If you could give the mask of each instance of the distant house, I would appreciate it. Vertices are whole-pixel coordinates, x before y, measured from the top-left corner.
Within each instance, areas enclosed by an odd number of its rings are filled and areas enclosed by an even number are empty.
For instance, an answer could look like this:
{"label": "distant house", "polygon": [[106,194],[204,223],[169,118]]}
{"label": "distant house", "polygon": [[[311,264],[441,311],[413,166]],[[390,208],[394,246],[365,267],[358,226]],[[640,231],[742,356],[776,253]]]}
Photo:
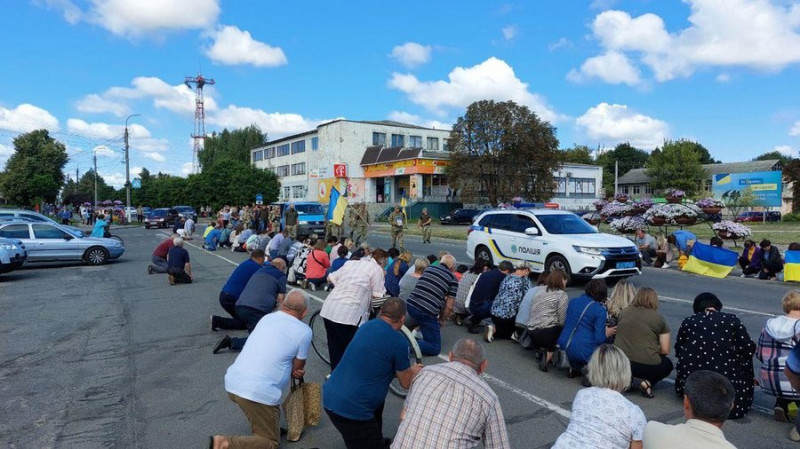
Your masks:
{"label": "distant house", "polygon": [[[781,171],[783,167],[779,160],[765,160],[763,161],[755,161],[713,164],[704,164],[703,167],[709,174],[709,178],[703,181],[700,191],[711,195],[713,175],[727,173],[743,173],[773,171]],[[618,179],[618,185],[619,193],[626,194],[636,198],[654,196],[654,191],[650,184],[650,178],[645,174],[646,169],[642,168],[630,170]]]}

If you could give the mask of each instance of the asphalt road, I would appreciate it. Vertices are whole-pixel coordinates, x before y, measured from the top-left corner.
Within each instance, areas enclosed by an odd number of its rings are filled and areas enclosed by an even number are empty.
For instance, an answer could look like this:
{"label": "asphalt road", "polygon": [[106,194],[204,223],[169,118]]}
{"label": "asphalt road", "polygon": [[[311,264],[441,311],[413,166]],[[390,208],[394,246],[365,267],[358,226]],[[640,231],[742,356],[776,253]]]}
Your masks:
{"label": "asphalt road", "polygon": [[[247,256],[225,250],[211,253],[189,246],[197,282],[191,285],[169,286],[164,275],[148,275],[145,269],[152,250],[166,232],[139,228],[114,231],[126,240],[126,252],[119,261],[97,268],[76,264],[30,267],[0,277],[0,410],[0,446],[16,448],[49,447],[118,447],[153,448],[206,447],[208,434],[248,434],[250,428],[237,406],[228,400],[223,387],[223,375],[236,356],[231,353],[211,354],[211,349],[222,334],[209,332],[209,314],[222,314],[216,295],[234,267]],[[510,341],[497,341],[487,345],[489,366],[486,379],[500,397],[513,447],[549,447],[566,426],[571,402],[581,384],[559,372],[540,373],[531,354]],[[721,298],[727,311],[737,312],[755,340],[767,317],[780,312],[781,296],[789,289],[781,283],[734,278],[720,280],[649,268],[634,282],[655,288],[661,299],[661,310],[675,334],[682,319],[691,314],[691,301],[698,292],[713,291]],[[729,440],[741,448],[770,447],[793,447],[786,437],[791,425],[771,420],[772,399],[756,391],[756,409],[739,421],[726,423],[724,430]],[[625,395],[642,408],[649,419],[673,423],[682,422],[681,402],[675,395],[671,384],[664,382],[655,388],[656,399],[645,399],[636,391]],[[342,441],[326,416],[319,426],[307,430],[300,442],[284,444],[293,448],[344,448]],[[465,264],[464,242],[443,242],[423,246],[418,237],[408,237],[405,246],[418,257],[447,249]],[[395,434],[402,402],[390,394],[384,416],[386,436]],[[328,369],[312,352],[307,367],[306,381],[320,382]],[[468,335],[465,329],[449,324],[443,330],[443,348]],[[388,235],[373,232],[369,240],[377,246],[387,247]],[[315,292],[311,311],[318,309],[325,293]],[[438,363],[442,359],[428,356],[423,363]],[[580,289],[570,288],[571,297]]]}

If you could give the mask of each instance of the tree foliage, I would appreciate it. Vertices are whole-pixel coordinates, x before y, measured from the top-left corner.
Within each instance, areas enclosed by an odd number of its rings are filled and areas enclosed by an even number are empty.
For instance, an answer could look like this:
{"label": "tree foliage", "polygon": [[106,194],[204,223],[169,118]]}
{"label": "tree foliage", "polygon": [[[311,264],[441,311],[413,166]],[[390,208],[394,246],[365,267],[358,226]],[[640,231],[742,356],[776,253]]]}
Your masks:
{"label": "tree foliage", "polygon": [[757,199],[751,187],[740,190],[731,189],[722,194],[721,199],[724,204],[726,209],[728,209],[733,217],[738,216],[741,211],[746,208],[752,207],[755,203]]}
{"label": "tree foliage", "polygon": [[547,122],[542,121],[526,107],[512,102],[497,102],[490,100],[482,100],[469,105],[463,117],[458,118],[450,134],[451,162],[448,171],[451,184],[459,188],[461,195],[470,198],[487,198],[493,205],[520,196],[530,201],[545,201],[551,199],[554,189],[553,171],[559,167],[563,160],[563,154],[559,149],[554,127]]}
{"label": "tree foliage", "polygon": [[[70,179],[63,188],[61,197],[64,203],[77,205],[87,202],[94,203],[95,179],[95,174],[93,169],[91,169],[83,174],[77,183]],[[124,189],[116,190],[113,186],[107,185],[102,176],[97,175],[97,199],[99,203],[105,200],[125,200],[125,194]]]}
{"label": "tree foliage", "polygon": [[603,186],[607,194],[614,194],[614,188],[616,165],[618,162],[618,174],[620,177],[632,169],[645,167],[651,156],[645,151],[633,147],[628,142],[618,144],[613,150],[599,154],[596,161],[597,164],[603,167]]}
{"label": "tree foliage", "polygon": [[660,149],[654,150],[648,163],[646,173],[650,179],[651,186],[658,191],[668,188],[676,188],[686,191],[688,196],[694,196],[698,191],[703,181],[709,178],[709,174],[702,166],[701,160],[702,152],[698,150],[699,145],[694,142],[683,140],[672,141],[667,140]]}
{"label": "tree foliage", "polygon": [[563,161],[566,163],[591,164],[594,164],[595,160],[592,154],[592,150],[587,146],[583,145],[576,145],[572,148],[562,150],[564,154],[563,157]]}
{"label": "tree foliage", "polygon": [[792,183],[792,212],[795,213],[800,212],[800,159],[793,159],[784,166],[782,174],[785,183]]}
{"label": "tree foliage", "polygon": [[210,166],[216,161],[225,159],[243,162],[249,164],[251,157],[250,150],[258,146],[265,144],[267,140],[267,134],[262,132],[258,126],[254,124],[247,127],[231,131],[225,129],[220,133],[214,133],[205,139],[203,149],[198,152],[198,161],[202,170]]}
{"label": "tree foliage", "polygon": [[64,175],[62,171],[68,160],[66,149],[64,144],[53,139],[46,130],[42,129],[20,135],[14,139],[13,143],[15,152],[6,163],[6,167],[0,179],[0,189],[7,201],[23,206],[32,206],[40,201],[55,202],[58,195],[64,183]]}
{"label": "tree foliage", "polygon": [[791,156],[784,155],[778,151],[771,151],[762,154],[751,160],[754,161],[779,160],[784,167],[790,163],[790,162],[794,160]]}

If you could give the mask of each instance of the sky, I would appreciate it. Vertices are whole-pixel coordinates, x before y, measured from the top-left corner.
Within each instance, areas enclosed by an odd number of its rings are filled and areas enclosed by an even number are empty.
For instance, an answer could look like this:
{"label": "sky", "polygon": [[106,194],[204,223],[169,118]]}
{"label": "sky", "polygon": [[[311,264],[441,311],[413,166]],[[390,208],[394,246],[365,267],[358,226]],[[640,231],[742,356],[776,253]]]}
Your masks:
{"label": "sky", "polygon": [[5,3],[0,20],[0,47],[5,61],[0,84],[0,168],[13,153],[13,139],[21,133],[44,127],[67,146],[70,160],[64,170],[72,177],[89,169],[96,153],[99,173],[117,188],[124,183],[123,134],[125,120],[129,118],[131,177],[145,166],[149,171],[185,175],[191,172],[195,96],[183,83],[186,76],[202,75],[217,82],[205,87],[206,133],[256,124],[272,139],[309,130],[328,119],[390,120],[448,129],[473,101],[484,99],[522,103],[555,126],[562,149],[584,144],[594,149],[608,149],[623,141],[650,152],[666,139],[688,138],[706,146],[713,157],[725,162],[743,161],[774,150],[796,157],[800,146],[800,86],[797,82],[800,59],[800,0],[574,0],[568,1],[410,0],[403,2],[348,1],[92,0],[17,0]]}

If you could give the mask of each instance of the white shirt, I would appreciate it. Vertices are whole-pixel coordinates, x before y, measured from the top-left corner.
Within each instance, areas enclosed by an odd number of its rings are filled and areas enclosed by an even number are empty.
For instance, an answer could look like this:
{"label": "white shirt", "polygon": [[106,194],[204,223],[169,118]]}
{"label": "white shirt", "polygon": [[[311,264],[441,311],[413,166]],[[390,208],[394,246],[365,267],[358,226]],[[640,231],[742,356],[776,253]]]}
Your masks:
{"label": "white shirt", "polygon": [[690,419],[683,424],[671,425],[650,421],[645,428],[644,449],[653,449],[678,448],[685,449],[736,449],[734,445],[727,441],[721,429],[709,423],[695,419]]}
{"label": "white shirt", "polygon": [[184,230],[185,230],[187,234],[191,234],[194,228],[195,221],[188,217],[184,225]]}
{"label": "white shirt", "polygon": [[324,302],[320,314],[324,318],[340,324],[351,325],[361,325],[369,319],[370,302],[373,297],[381,297],[385,295],[384,277],[385,273],[382,267],[370,258],[346,262],[340,269],[330,274],[328,279],[335,287]]}
{"label": "white shirt", "polygon": [[225,376],[225,387],[226,391],[248,400],[272,406],[279,405],[283,390],[289,385],[294,357],[301,360],[307,359],[312,335],[311,329],[299,319],[280,311],[263,316],[249,336],[243,349],[233,364],[228,369]]}
{"label": "white shirt", "polygon": [[607,388],[589,387],[578,391],[572,406],[570,421],[566,430],[557,439],[553,449],[571,449],[589,447],[596,449],[629,449],[631,441],[642,441],[645,427],[647,422],[644,414],[640,408],[625,398],[618,392]]}

